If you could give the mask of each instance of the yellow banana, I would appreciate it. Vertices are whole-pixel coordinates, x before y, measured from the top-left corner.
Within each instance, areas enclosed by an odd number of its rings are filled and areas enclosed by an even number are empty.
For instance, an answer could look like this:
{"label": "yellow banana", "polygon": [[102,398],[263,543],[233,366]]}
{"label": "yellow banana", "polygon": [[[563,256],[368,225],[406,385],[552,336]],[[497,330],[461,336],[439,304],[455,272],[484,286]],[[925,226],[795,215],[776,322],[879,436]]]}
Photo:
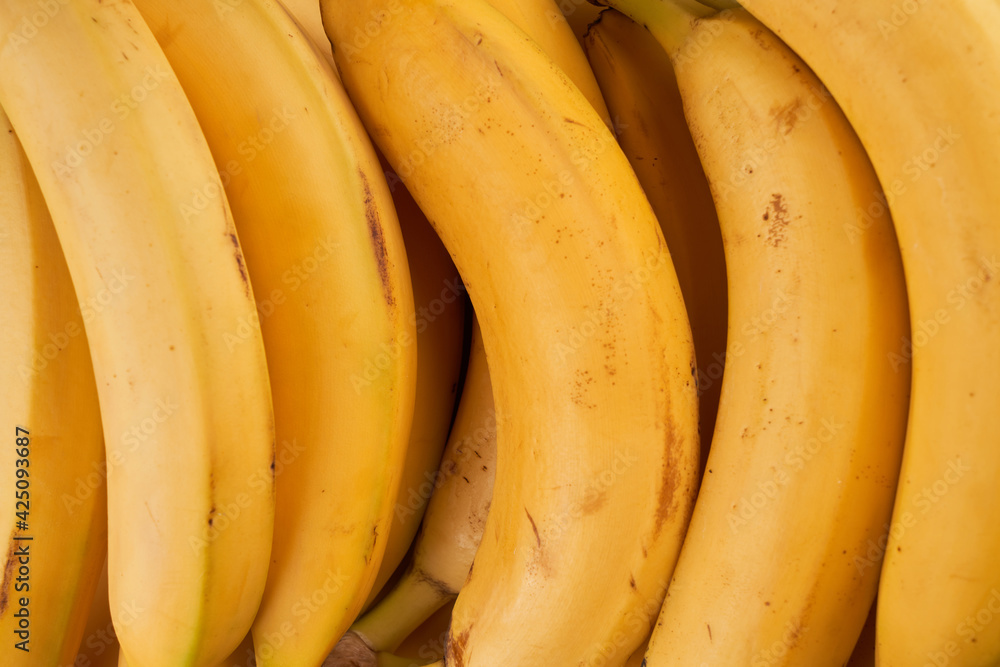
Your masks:
{"label": "yellow banana", "polygon": [[389,192],[373,149],[341,86],[279,3],[272,0],[244,0],[224,13],[202,0],[135,0],[187,92],[222,175],[246,255],[247,270],[261,300],[257,303],[272,385],[277,438],[275,539],[267,585],[253,628],[257,662],[262,667],[319,664],[354,619],[370,590],[383,555],[406,449],[414,403],[416,355],[413,297],[401,233]]}
{"label": "yellow banana", "polygon": [[599,86],[571,26],[560,12],[554,0],[486,0],[527,34],[567,75],[580,90],[609,127],[611,123],[608,109]]}
{"label": "yellow banana", "polygon": [[856,643],[877,587],[878,561],[864,568],[857,565],[890,517],[905,430],[909,375],[894,372],[884,360],[907,330],[906,294],[899,251],[889,218],[884,218],[856,240],[845,232],[880,195],[879,182],[856,135],[818,79],[780,40],[743,10],[714,15],[687,2],[611,1],[648,27],[671,56],[688,120],[719,212],[729,274],[729,334],[721,404],[707,469],[684,546],[646,655],[648,667],[671,665],[844,665]]}
{"label": "yellow banana", "polygon": [[[674,563],[693,499],[698,457],[696,389],[690,331],[676,278],[653,212],[613,136],[576,86],[529,38],[483,0],[366,0],[351,2],[324,1],[323,21],[345,84],[365,124],[440,235],[465,280],[482,329],[496,403],[499,451],[493,500],[474,568],[456,601],[446,659],[449,665],[539,665],[624,662],[645,637]],[[357,30],[371,21],[378,27],[359,40]]]}
{"label": "yellow banana", "polygon": [[[1000,284],[997,280],[1000,234],[996,219],[1000,206],[1000,132],[1000,4],[993,0],[943,0],[939,2],[900,2],[896,0],[816,0],[795,4],[773,0],[745,0],[745,6],[800,54],[830,89],[867,149],[884,189],[900,241],[910,301],[912,338],[896,339],[893,352],[882,362],[904,374],[912,357],[913,392],[904,458],[892,523],[871,550],[885,555],[880,584],[877,628],[878,660],[881,667],[908,667],[927,664],[967,667],[996,664],[1000,658],[1000,531],[995,530],[991,510],[1000,500],[1000,449],[996,446],[1000,425]],[[883,201],[848,232],[860,236],[885,213]]]}
{"label": "yellow banana", "polygon": [[[6,538],[0,588],[0,665],[50,667],[71,663],[76,656],[106,551],[106,500],[104,450],[96,386],[81,313],[63,254],[38,183],[6,115],[0,108],[0,285],[4,289],[0,305],[0,423],[3,427],[0,529]],[[89,304],[82,304],[89,317],[94,316]]]}
{"label": "yellow banana", "polygon": [[[226,200],[220,195],[205,210],[185,213],[193,193],[222,192],[220,177],[188,101],[148,28],[131,2],[76,1],[58,6],[39,28],[35,2],[0,3],[0,32],[9,38],[0,55],[0,97],[37,176],[64,251],[79,302],[100,305],[100,313],[85,324],[97,385],[107,449],[110,604],[120,643],[134,667],[198,667],[222,660],[243,639],[258,607],[266,576],[273,524],[273,423],[265,358],[244,261]],[[243,343],[231,348],[225,336],[243,322]]]}
{"label": "yellow banana", "polygon": [[653,207],[670,250],[691,323],[698,366],[699,410],[703,468],[706,461],[717,415],[726,344],[727,295],[725,258],[718,218],[710,189],[688,128],[672,65],[662,47],[644,28],[617,12],[605,11],[590,28],[584,40],[584,48],[616,122],[619,141]]}
{"label": "yellow banana", "polygon": [[394,500],[392,521],[388,532],[384,557],[365,605],[366,610],[397,569],[413,542],[427,506],[434,476],[440,464],[452,422],[461,372],[465,332],[466,298],[459,274],[441,241],[397,175],[380,155],[381,162],[399,219],[410,269],[416,312],[417,385],[413,420],[400,484]]}
{"label": "yellow banana", "polygon": [[375,652],[396,650],[400,644],[437,610],[456,596],[469,574],[475,554],[481,540],[492,495],[496,456],[496,426],[492,390],[479,327],[474,325],[467,375],[458,411],[441,464],[433,483],[434,490],[422,526],[415,543],[412,559],[403,575],[374,607],[354,623],[327,661],[327,667],[346,666]]}

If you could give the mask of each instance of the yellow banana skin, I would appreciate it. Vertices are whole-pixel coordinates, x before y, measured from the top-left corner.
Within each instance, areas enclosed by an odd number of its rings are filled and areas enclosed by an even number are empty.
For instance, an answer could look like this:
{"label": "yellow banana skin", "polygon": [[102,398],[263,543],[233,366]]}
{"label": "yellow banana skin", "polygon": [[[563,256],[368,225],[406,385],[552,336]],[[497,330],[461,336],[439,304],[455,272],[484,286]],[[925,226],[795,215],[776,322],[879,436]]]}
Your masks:
{"label": "yellow banana skin", "polygon": [[267,586],[253,626],[257,663],[262,667],[319,664],[354,619],[368,595],[383,556],[403,464],[414,403],[417,350],[413,298],[403,240],[387,186],[372,147],[340,84],[281,6],[273,0],[245,0],[227,13],[199,0],[135,0],[163,47],[200,121],[220,172],[227,175],[227,193],[246,254],[247,271],[260,299],[258,307],[273,392],[277,445],[275,537]]}
{"label": "yellow banana skin", "polygon": [[571,26],[560,12],[555,0],[487,0],[491,5],[503,14],[535,41],[538,45],[567,75],[580,90],[607,124],[612,126],[608,109],[599,86]]}
{"label": "yellow banana skin", "polygon": [[466,298],[461,279],[448,253],[426,218],[391,167],[380,157],[380,162],[390,188],[400,224],[410,269],[416,314],[417,385],[413,420],[399,489],[395,497],[392,522],[389,527],[385,553],[373,586],[364,607],[366,611],[396,570],[413,543],[429,501],[428,486],[440,465],[455,411],[456,399],[461,372],[465,332]]}
{"label": "yellow banana skin", "polygon": [[[679,288],[654,216],[627,161],[601,119],[572,82],[526,36],[485,2],[433,0],[340,2],[323,2],[324,24],[345,84],[370,132],[439,233],[464,278],[481,325],[496,403],[499,451],[493,500],[474,568],[455,605],[446,663],[465,666],[623,663],[645,637],[671,571],[694,496],[698,450],[693,348]],[[357,30],[370,20],[379,27],[359,40]]]}
{"label": "yellow banana skin", "polygon": [[[743,5],[792,47],[824,81],[858,133],[883,185],[900,242],[910,302],[912,339],[898,341],[887,363],[904,373],[912,356],[913,393],[899,489],[888,539],[875,542],[874,551],[886,553],[880,583],[877,629],[878,664],[882,667],[906,667],[947,662],[948,667],[977,667],[1000,662],[1000,624],[994,619],[1000,582],[1000,537],[991,515],[998,502],[1000,400],[1000,293],[996,264],[1000,253],[1000,190],[996,186],[1000,165],[1000,5],[994,0],[947,0],[940,2],[897,3],[891,0],[820,0],[792,4],[770,0],[746,0]],[[864,235],[867,224],[850,232]]]}
{"label": "yellow banana skin", "polygon": [[698,366],[699,409],[703,467],[707,458],[718,409],[726,345],[727,294],[725,258],[718,218],[710,189],[688,128],[672,65],[663,49],[647,30],[616,11],[604,11],[584,36],[584,48],[616,122],[618,139],[653,207],[670,251],[691,323]]}
{"label": "yellow banana skin", "polygon": [[[905,431],[909,376],[892,370],[884,360],[907,330],[906,295],[898,246],[888,216],[857,240],[844,233],[879,196],[879,183],[859,141],[839,109],[810,70],[766,28],[742,10],[696,20],[695,14],[656,15],[628,1],[616,3],[631,11],[661,40],[674,62],[685,112],[718,208],[729,275],[729,344],[719,414],[707,467],[688,534],[645,659],[648,667],[706,665],[842,666],[849,658],[875,595],[879,562],[857,566],[890,518]],[[695,45],[707,44],[696,58],[684,59]]]}
{"label": "yellow banana skin", "polygon": [[3,502],[1,529],[6,539],[0,588],[0,663],[12,667],[69,665],[75,658],[106,551],[106,491],[103,473],[104,447],[96,388],[83,321],[63,254],[37,181],[5,113],[0,108],[0,283],[4,292],[0,304],[0,422],[5,430],[0,464]]}
{"label": "yellow banana skin", "polygon": [[[29,2],[0,3],[0,31],[9,39],[0,53],[0,98],[32,164],[53,219],[80,303],[98,303],[102,310],[86,324],[102,416],[108,460],[108,545],[110,604],[119,639],[132,667],[194,667],[216,663],[243,640],[259,604],[267,571],[273,523],[273,422],[264,352],[242,254],[225,197],[186,220],[182,209],[195,192],[222,191],[220,178],[192,110],[155,39],[132,4],[83,0],[61,5],[41,28],[30,23],[38,6]],[[245,321],[245,343],[229,349],[224,336]]]}
{"label": "yellow banana skin", "polygon": [[394,652],[403,641],[440,608],[456,596],[467,578],[482,537],[492,496],[496,459],[496,427],[493,394],[479,326],[474,324],[468,368],[463,393],[426,514],[415,544],[412,559],[405,572],[378,604],[356,621],[324,664],[328,667],[346,667],[357,662],[374,661],[374,652]]}

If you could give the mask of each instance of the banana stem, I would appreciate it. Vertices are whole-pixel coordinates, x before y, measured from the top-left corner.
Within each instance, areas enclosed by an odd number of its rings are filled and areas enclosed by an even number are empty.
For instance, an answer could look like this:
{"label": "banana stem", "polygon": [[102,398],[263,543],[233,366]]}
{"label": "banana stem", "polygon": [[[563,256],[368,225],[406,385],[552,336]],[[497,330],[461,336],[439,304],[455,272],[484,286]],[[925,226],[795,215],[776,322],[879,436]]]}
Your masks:
{"label": "banana stem", "polygon": [[692,30],[694,21],[716,14],[716,10],[694,0],[601,0],[601,2],[621,12],[648,29],[660,43],[672,58],[681,50]]}
{"label": "banana stem", "polygon": [[430,582],[426,578],[419,576],[412,567],[403,576],[389,594],[367,613],[355,622],[351,629],[363,638],[377,652],[391,651],[396,649],[405,639],[435,612],[455,596]]}

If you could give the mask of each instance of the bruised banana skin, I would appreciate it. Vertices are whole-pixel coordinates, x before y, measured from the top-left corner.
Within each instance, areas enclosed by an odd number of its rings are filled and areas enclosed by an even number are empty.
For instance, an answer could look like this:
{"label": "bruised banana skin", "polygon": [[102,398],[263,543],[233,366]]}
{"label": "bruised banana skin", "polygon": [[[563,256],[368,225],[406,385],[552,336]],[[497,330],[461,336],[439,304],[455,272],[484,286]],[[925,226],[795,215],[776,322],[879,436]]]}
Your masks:
{"label": "bruised banana skin", "polygon": [[[411,282],[402,237],[390,194],[374,150],[336,77],[276,0],[245,0],[224,15],[202,0],[135,0],[137,5],[163,47],[203,128],[219,170],[226,175],[226,191],[246,255],[246,268],[261,300],[258,309],[273,392],[278,458],[274,542],[267,584],[253,626],[257,665],[268,667],[319,664],[354,619],[370,591],[383,555],[405,457],[415,399],[417,346]],[[243,151],[250,137],[262,146],[249,159]]]}
{"label": "bruised banana skin", "polygon": [[[913,392],[900,483],[880,581],[877,629],[878,664],[882,667],[903,667],[948,659],[948,667],[976,667],[1000,662],[1000,623],[970,625],[967,619],[994,605],[993,596],[1000,588],[1000,537],[986,508],[1000,504],[1000,450],[995,446],[1000,429],[1000,349],[994,342],[1000,338],[1000,228],[995,221],[1000,205],[1000,132],[1000,4],[993,0],[950,0],[920,4],[910,13],[891,0],[821,0],[792,4],[770,0],[744,0],[745,7],[793,48],[826,84],[859,135],[882,182],[900,242],[910,303],[912,339],[898,340],[888,363],[903,372],[912,356]],[[850,230],[857,237],[879,216],[882,207],[873,207],[866,222]]]}
{"label": "bruised banana skin", "polygon": [[[108,462],[108,549],[110,605],[119,641],[133,667],[201,667],[223,659],[244,638],[260,602],[267,571],[273,527],[273,420],[266,362],[244,260],[226,199],[220,196],[189,225],[182,212],[194,192],[222,191],[221,179],[191,107],[152,34],[132,4],[80,0],[62,6],[33,37],[0,50],[0,100],[20,138],[50,210],[80,303],[106,302],[98,316],[85,323],[100,404]],[[6,36],[35,5],[11,2],[0,5],[0,27]],[[225,529],[205,538],[225,508],[240,508]],[[248,322],[243,343],[230,349],[225,337],[239,322]],[[128,276],[127,284],[108,297],[107,280]],[[248,480],[259,480],[259,493]]]}
{"label": "bruised banana skin", "polygon": [[[627,161],[598,114],[560,69],[504,17],[483,1],[331,2],[323,2],[324,22],[345,84],[370,132],[439,233],[466,282],[481,325],[497,409],[498,459],[493,501],[474,568],[455,605],[446,662],[471,667],[502,664],[538,665],[624,662],[645,637],[668,580],[693,502],[698,458],[697,409],[690,330],[677,283],[657,222]],[[377,16],[379,31],[365,43],[355,40],[356,30]]]}
{"label": "bruised banana skin", "polygon": [[[674,63],[685,112],[718,208],[729,274],[729,347],[718,422],[691,526],[646,655],[648,667],[700,665],[809,665],[838,667],[848,660],[863,625],[877,587],[878,565],[857,566],[890,517],[902,452],[910,375],[895,372],[884,360],[907,330],[906,294],[898,246],[888,217],[856,239],[845,233],[880,196],[880,184],[857,137],[818,79],[781,41],[743,10],[703,16],[667,1],[656,14],[648,3],[615,1],[659,38]],[[707,44],[697,57],[686,58],[695,46]]]}
{"label": "bruised banana skin", "polygon": [[478,547],[481,541],[492,496],[496,459],[496,422],[490,378],[478,323],[474,324],[468,368],[462,396],[446,449],[434,482],[434,489],[408,568],[382,600],[355,622],[325,663],[326,667],[348,667],[353,661],[374,660],[374,652],[395,652],[401,643],[440,608],[455,598],[468,576]]}
{"label": "bruised banana skin", "polygon": [[6,433],[0,461],[4,507],[0,529],[7,538],[0,587],[0,663],[13,667],[69,665],[76,657],[106,553],[107,533],[103,435],[95,381],[82,316],[59,242],[36,178],[5,113],[0,108],[0,284],[3,290],[0,308],[0,419]]}

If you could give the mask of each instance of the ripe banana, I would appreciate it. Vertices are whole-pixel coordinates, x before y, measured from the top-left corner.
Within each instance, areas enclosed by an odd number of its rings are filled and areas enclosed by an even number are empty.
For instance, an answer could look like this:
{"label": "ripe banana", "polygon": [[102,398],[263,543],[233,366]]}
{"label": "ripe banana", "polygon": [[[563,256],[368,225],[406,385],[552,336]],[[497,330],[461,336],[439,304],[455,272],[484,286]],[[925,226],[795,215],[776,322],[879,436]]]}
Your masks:
{"label": "ripe banana", "polygon": [[413,419],[399,488],[394,500],[392,522],[389,526],[384,557],[364,607],[368,608],[395,572],[413,543],[428,503],[431,483],[440,464],[452,423],[461,373],[465,332],[466,298],[459,274],[441,241],[397,175],[380,155],[380,162],[390,188],[400,224],[410,269],[416,314],[417,385]]}
{"label": "ripe banana", "polygon": [[540,48],[560,67],[580,90],[609,127],[611,123],[609,112],[599,86],[571,26],[559,10],[555,0],[487,0],[491,5],[503,14],[535,41]]}
{"label": "ripe banana", "polygon": [[326,663],[328,667],[346,666],[374,659],[374,652],[395,651],[402,642],[436,611],[456,596],[469,575],[475,554],[481,540],[492,496],[496,457],[496,425],[492,390],[479,327],[474,325],[467,375],[458,411],[440,467],[433,484],[434,490],[407,570],[378,604],[357,620],[335,649]]}
{"label": "ripe banana", "polygon": [[257,305],[272,384],[277,440],[275,537],[267,586],[253,626],[257,663],[262,667],[319,664],[354,619],[370,591],[383,555],[406,449],[414,403],[416,356],[413,298],[402,237],[385,180],[372,147],[339,82],[276,0],[245,0],[225,13],[200,0],[135,0],[187,92],[222,175],[246,254],[247,269],[261,299]]}
{"label": "ripe banana", "polygon": [[[324,24],[346,87],[367,127],[445,242],[467,286],[480,321],[496,402],[499,451],[494,496],[473,572],[461,591],[454,610],[446,661],[452,665],[538,665],[624,662],[645,636],[671,572],[692,504],[698,459],[697,408],[690,330],[675,275],[653,212],[613,136],[576,86],[528,37],[482,0],[364,0],[350,3],[330,0],[323,3]],[[356,29],[372,22],[371,36],[358,41]]]}
{"label": "ripe banana", "polygon": [[727,294],[725,257],[718,218],[709,187],[688,127],[672,66],[664,50],[646,29],[619,13],[607,11],[588,29],[583,45],[616,123],[619,141],[653,207],[670,250],[691,324],[698,364],[700,435],[702,446],[702,469],[707,458],[718,410],[726,343]]}
{"label": "ripe banana", "polygon": [[[879,665],[897,667],[947,662],[948,667],[990,665],[1000,661],[1000,625],[996,615],[1000,576],[1000,532],[995,529],[991,509],[1000,502],[1000,448],[996,447],[1000,424],[1000,283],[997,279],[1000,231],[995,219],[1000,208],[1000,132],[1000,4],[994,0],[949,0],[911,3],[892,0],[813,0],[804,4],[770,0],[745,0],[746,7],[795,49],[827,85],[857,131],[884,186],[901,245],[910,300],[912,338],[896,339],[893,353],[882,362],[904,373],[912,356],[913,394],[899,491],[887,541],[873,542],[874,551],[886,551],[880,584],[877,630]],[[885,209],[878,205],[851,233],[866,234],[867,222]]]}
{"label": "ripe banana", "polygon": [[[50,210],[80,303],[99,303],[101,311],[85,325],[96,378],[107,450],[110,603],[120,642],[133,667],[210,665],[225,657],[244,638],[260,601],[267,570],[273,524],[273,422],[264,352],[242,254],[225,197],[187,219],[184,208],[194,192],[222,192],[220,178],[189,103],[149,29],[131,3],[79,0],[58,6],[41,28],[30,22],[38,6],[26,1],[0,3],[0,33],[9,36],[0,54],[0,100],[24,146]],[[245,323],[243,344],[230,348],[225,335],[240,323]]]}
{"label": "ripe banana", "polygon": [[876,590],[878,561],[860,569],[857,565],[890,517],[904,438],[909,376],[892,370],[884,360],[907,330],[906,294],[897,243],[887,216],[855,240],[844,229],[859,223],[880,192],[879,183],[852,129],[817,78],[780,40],[743,10],[713,16],[686,3],[612,0],[660,39],[674,64],[685,111],[718,209],[729,273],[729,334],[720,410],[706,472],[685,543],[646,656],[646,665],[844,665],[856,643]]}
{"label": "ripe banana", "polygon": [[[7,543],[0,587],[0,663],[8,667],[62,665],[74,661],[106,552],[106,490],[104,480],[104,449],[97,393],[80,306],[76,300],[69,272],[38,183],[6,115],[0,108],[0,285],[4,291],[0,303],[0,424],[3,428],[0,526]],[[84,303],[89,317],[94,312]]]}

